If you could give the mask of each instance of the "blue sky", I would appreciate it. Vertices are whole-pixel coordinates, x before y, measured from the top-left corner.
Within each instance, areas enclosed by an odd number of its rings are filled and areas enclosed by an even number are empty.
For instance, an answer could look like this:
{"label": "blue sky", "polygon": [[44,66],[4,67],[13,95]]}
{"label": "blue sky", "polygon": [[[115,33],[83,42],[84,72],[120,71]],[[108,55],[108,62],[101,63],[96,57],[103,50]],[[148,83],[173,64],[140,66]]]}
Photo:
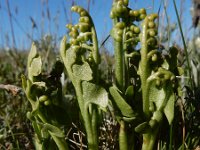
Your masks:
{"label": "blue sky", "polygon": [[[13,26],[14,34],[16,42],[16,47],[20,49],[26,49],[30,48],[31,42],[27,35],[35,40],[40,40],[42,32],[45,35],[49,34],[56,35],[57,41],[59,41],[62,36],[66,34],[66,30],[65,25],[72,19],[73,22],[76,22],[76,15],[70,15],[70,8],[72,4],[72,0],[48,0],[48,5],[46,4],[46,0],[9,0],[10,7],[12,15]],[[96,26],[97,33],[100,41],[102,41],[109,33],[112,26],[112,23],[109,17],[109,12],[112,5],[112,0],[91,0],[90,7],[90,12]],[[12,39],[11,29],[9,19],[7,8],[6,0],[0,0],[0,21],[1,19],[0,28],[0,47],[12,47],[13,44]],[[161,0],[129,0],[130,2],[131,8],[140,9],[138,8],[144,7],[148,9],[148,12],[157,12],[160,6]],[[183,6],[183,22],[184,22],[183,26],[186,32],[191,26],[191,20],[190,16],[191,0],[176,0],[178,8],[179,10],[182,2]],[[170,18],[170,22],[172,23],[176,22],[176,14],[175,16],[172,0],[167,0],[167,11]],[[74,0],[76,5],[77,4],[87,9],[87,0]],[[38,28],[32,29],[32,23],[30,17],[34,20]],[[48,20],[47,13],[47,8],[49,9],[50,21]],[[164,10],[162,4],[160,15]],[[43,11],[44,17],[41,16]]]}

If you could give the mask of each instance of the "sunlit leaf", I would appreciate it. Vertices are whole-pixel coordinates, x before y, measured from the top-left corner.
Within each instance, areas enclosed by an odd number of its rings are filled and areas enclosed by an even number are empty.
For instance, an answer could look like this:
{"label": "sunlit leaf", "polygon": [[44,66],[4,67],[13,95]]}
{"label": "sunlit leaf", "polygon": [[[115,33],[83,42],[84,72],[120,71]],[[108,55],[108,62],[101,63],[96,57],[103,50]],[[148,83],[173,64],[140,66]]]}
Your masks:
{"label": "sunlit leaf", "polygon": [[174,110],[175,96],[171,88],[171,92],[169,89],[168,91],[170,95],[166,104],[164,110],[165,115],[170,125],[172,123],[174,116]]}
{"label": "sunlit leaf", "polygon": [[86,81],[84,81],[82,82],[83,92],[83,98],[86,106],[90,103],[96,104],[97,105],[103,108],[106,108],[108,105],[108,94],[106,90],[100,86],[97,85]]}
{"label": "sunlit leaf", "polygon": [[149,91],[149,99],[150,101],[155,103],[156,107],[156,110],[159,110],[164,111],[166,117],[170,125],[174,117],[174,107],[175,97],[171,83],[168,83],[166,84],[161,88],[157,88],[155,84],[152,84]]}
{"label": "sunlit leaf", "polygon": [[74,76],[80,79],[81,80],[89,81],[92,80],[92,71],[89,64],[86,62],[85,62],[81,65],[74,64],[72,68]]}
{"label": "sunlit leaf", "polygon": [[166,95],[166,94],[163,87],[162,88],[158,88],[154,83],[152,84],[151,85],[149,91],[149,101],[154,102],[156,106],[156,109],[159,110],[162,106],[164,102]]}
{"label": "sunlit leaf", "polygon": [[65,35],[62,39],[60,46],[60,53],[63,60],[65,58],[66,50],[66,44],[67,38]]}
{"label": "sunlit leaf", "polygon": [[42,69],[42,63],[40,55],[39,57],[37,57],[33,59],[30,67],[29,68],[29,73],[30,77],[37,76],[41,73]]}
{"label": "sunlit leaf", "polygon": [[65,59],[64,62],[65,63],[67,63],[67,66],[70,67],[76,62],[76,58],[77,58],[75,50],[71,48],[69,48],[66,52],[66,58],[63,59]]}
{"label": "sunlit leaf", "polygon": [[33,58],[35,58],[37,54],[37,49],[35,43],[32,43],[31,49],[28,56],[28,66],[30,66],[32,62]]}
{"label": "sunlit leaf", "polygon": [[129,104],[127,103],[126,102],[122,97],[116,88],[117,87],[110,87],[110,88],[109,90],[111,95],[112,95],[114,102],[118,108],[121,112],[123,116],[130,117],[134,117],[135,115],[133,110]]}

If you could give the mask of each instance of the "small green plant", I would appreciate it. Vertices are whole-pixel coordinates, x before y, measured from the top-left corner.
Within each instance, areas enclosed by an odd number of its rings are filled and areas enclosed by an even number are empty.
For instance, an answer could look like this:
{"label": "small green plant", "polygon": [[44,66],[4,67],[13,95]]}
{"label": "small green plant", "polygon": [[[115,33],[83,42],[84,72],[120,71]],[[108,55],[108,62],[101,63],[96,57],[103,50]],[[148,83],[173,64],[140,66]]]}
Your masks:
{"label": "small green plant", "polygon": [[[67,114],[63,106],[62,99],[62,87],[60,81],[59,81],[61,73],[63,72],[63,65],[60,61],[56,61],[56,62],[49,76],[42,73],[42,58],[38,53],[35,44],[32,44],[32,47],[28,57],[28,61],[27,65],[28,71],[28,78],[22,75],[22,82],[23,88],[30,103],[32,107],[32,111],[27,113],[27,117],[31,120],[35,133],[35,145],[36,149],[55,149],[56,144],[60,150],[67,150],[68,146],[66,142],[64,133],[61,128],[67,121]],[[62,114],[66,114],[63,117]]]}
{"label": "small green plant", "polygon": [[108,93],[104,88],[100,86],[99,81],[99,73],[98,66],[100,62],[100,57],[97,37],[94,25],[92,20],[90,16],[87,11],[82,8],[78,6],[73,6],[71,11],[77,12],[80,16],[79,22],[75,25],[68,24],[67,27],[69,30],[70,41],[67,44],[67,39],[68,38],[64,37],[61,44],[60,53],[69,77],[71,80],[74,86],[80,110],[83,120],[85,128],[87,135],[88,145],[88,149],[98,149],[98,130],[101,113],[101,109],[105,110],[108,104]]}
{"label": "small green plant", "polygon": [[[113,2],[113,4],[110,15],[113,21],[113,27],[110,34],[113,39],[115,67],[114,80],[113,85],[110,87],[101,83],[99,67],[100,61],[100,57],[98,41],[94,24],[91,17],[86,10],[79,6],[73,6],[71,10],[79,14],[79,22],[74,25],[70,24],[66,25],[69,30],[69,37],[64,36],[60,46],[60,54],[62,61],[57,61],[51,72],[50,77],[42,75],[42,60],[33,43],[28,59],[28,78],[22,77],[23,85],[26,95],[32,106],[32,112],[28,112],[28,116],[32,122],[36,135],[36,143],[43,149],[56,144],[59,149],[68,149],[64,134],[61,127],[68,121],[64,119],[67,114],[62,102],[62,87],[59,80],[64,68],[66,69],[67,75],[73,84],[81,115],[87,137],[88,150],[95,150],[99,149],[99,140],[98,136],[102,115],[102,111],[110,110],[119,124],[119,150],[126,150],[138,149],[147,150],[153,150],[156,146],[157,136],[162,124],[166,119],[171,126],[174,116],[174,105],[178,88],[179,86],[176,77],[180,75],[180,70],[177,64],[177,56],[178,52],[176,47],[169,47],[168,54],[163,55],[159,48],[157,37],[158,31],[156,21],[158,14],[148,14],[144,8],[137,10],[133,10],[128,7],[129,0],[119,0]],[[143,138],[143,142],[139,143],[138,137]],[[51,111],[55,115],[50,115]],[[57,119],[62,117],[61,121]]]}
{"label": "small green plant", "polygon": [[[148,149],[149,150],[154,149],[154,146],[157,139],[157,134],[165,116],[171,125],[174,115],[175,93],[178,87],[176,77],[179,73],[177,65],[177,51],[176,47],[172,47],[167,51],[169,52],[168,56],[164,57],[159,49],[157,38],[158,29],[155,20],[159,16],[156,14],[147,15],[145,9],[135,10],[131,10],[128,6],[128,1],[118,1],[113,4],[111,12],[111,17],[113,20],[114,26],[111,32],[111,34],[114,40],[115,56],[115,75],[116,81],[114,86],[110,88],[110,94],[112,95],[113,101],[116,107],[114,108],[119,110],[117,117],[120,124],[119,141],[120,149],[134,149],[134,146],[127,143],[135,143],[129,139],[134,139],[134,135],[128,135],[127,128],[131,126],[135,131],[143,136],[143,140],[142,149],[144,150]],[[136,26],[137,22],[141,22],[140,26]]]}

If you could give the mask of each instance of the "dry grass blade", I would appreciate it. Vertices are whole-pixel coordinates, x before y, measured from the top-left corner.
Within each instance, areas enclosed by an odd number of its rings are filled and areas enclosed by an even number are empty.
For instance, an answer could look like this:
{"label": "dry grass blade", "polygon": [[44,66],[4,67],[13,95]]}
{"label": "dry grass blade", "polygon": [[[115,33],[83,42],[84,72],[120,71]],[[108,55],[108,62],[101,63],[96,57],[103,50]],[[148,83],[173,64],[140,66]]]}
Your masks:
{"label": "dry grass blade", "polygon": [[0,84],[0,89],[3,89],[8,91],[12,93],[14,97],[15,96],[21,91],[21,88],[14,85],[6,84],[8,85]]}

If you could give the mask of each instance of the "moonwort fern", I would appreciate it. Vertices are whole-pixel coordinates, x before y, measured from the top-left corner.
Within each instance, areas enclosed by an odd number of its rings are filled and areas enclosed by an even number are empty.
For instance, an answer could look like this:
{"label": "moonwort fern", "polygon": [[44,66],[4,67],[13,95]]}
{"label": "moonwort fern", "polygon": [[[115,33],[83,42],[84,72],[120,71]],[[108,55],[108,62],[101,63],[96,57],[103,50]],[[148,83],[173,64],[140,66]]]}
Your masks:
{"label": "moonwort fern", "polygon": [[[58,65],[63,63],[68,75],[74,87],[81,115],[87,136],[88,149],[93,150],[99,149],[98,141],[99,123],[102,112],[110,108],[119,124],[119,146],[120,150],[128,150],[139,148],[134,141],[137,141],[135,135],[143,137],[143,141],[140,148],[144,150],[151,150],[155,148],[155,144],[157,140],[157,134],[165,117],[170,125],[174,117],[174,105],[177,93],[178,86],[178,81],[176,77],[180,75],[180,69],[177,64],[177,51],[176,47],[169,48],[167,55],[163,55],[159,47],[157,36],[158,32],[158,27],[156,23],[157,14],[148,14],[144,8],[137,10],[133,10],[128,6],[129,0],[119,0],[113,2],[110,15],[113,21],[113,27],[110,34],[113,40],[115,67],[114,81],[112,87],[104,87],[99,82],[100,77],[99,73],[100,55],[98,41],[94,24],[91,17],[86,10],[79,6],[73,6],[71,10],[79,14],[79,21],[76,25],[68,24],[69,36],[64,36],[61,42],[60,49],[60,54],[62,62],[57,62]],[[44,141],[43,139],[52,139],[60,149],[68,149],[61,130],[59,122],[54,122],[48,117],[47,113],[48,109],[53,109],[57,107],[62,108],[59,101],[60,97],[59,91],[61,87],[53,82],[50,85],[48,79],[41,76],[42,68],[42,61],[36,50],[34,44],[28,59],[28,78],[23,77],[23,86],[28,99],[32,106],[32,112],[28,113],[31,120],[37,136],[36,136],[40,143]],[[109,97],[111,101],[112,105],[109,104]],[[62,71],[56,73],[61,75]],[[50,103],[52,107],[47,107]],[[57,101],[53,100],[55,96]]]}

